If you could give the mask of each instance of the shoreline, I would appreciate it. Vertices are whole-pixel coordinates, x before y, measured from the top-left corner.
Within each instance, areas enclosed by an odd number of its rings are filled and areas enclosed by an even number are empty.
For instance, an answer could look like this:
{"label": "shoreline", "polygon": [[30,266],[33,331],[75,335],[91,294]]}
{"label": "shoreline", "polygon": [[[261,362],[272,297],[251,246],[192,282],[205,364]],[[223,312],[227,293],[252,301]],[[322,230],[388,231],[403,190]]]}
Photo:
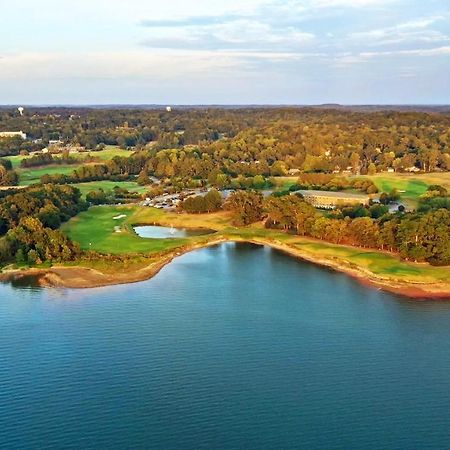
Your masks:
{"label": "shoreline", "polygon": [[174,250],[164,255],[157,261],[136,271],[107,274],[98,270],[81,266],[56,266],[46,269],[31,268],[24,270],[17,269],[0,273],[0,281],[16,281],[31,276],[37,277],[39,286],[77,289],[102,287],[146,281],[154,277],[160,270],[171,262],[177,257],[192,251],[217,245],[227,242],[244,242],[267,246],[295,258],[346,274],[364,285],[412,299],[421,300],[450,300],[450,283],[443,284],[433,283],[408,282],[380,277],[369,271],[335,257],[319,258],[307,252],[273,240],[262,238],[230,238],[222,237],[214,240],[195,244]]}

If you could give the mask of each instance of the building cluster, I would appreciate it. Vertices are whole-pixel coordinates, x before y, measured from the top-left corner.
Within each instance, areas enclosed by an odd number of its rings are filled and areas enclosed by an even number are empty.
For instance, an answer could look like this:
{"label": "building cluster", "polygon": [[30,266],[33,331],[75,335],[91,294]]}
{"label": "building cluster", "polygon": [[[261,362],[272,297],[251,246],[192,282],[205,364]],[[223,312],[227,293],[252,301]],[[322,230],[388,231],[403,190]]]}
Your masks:
{"label": "building cluster", "polygon": [[314,207],[324,209],[333,209],[338,206],[347,205],[360,205],[358,204],[368,205],[371,198],[369,195],[352,193],[311,190],[300,190],[296,192],[301,194],[306,201],[314,206]]}
{"label": "building cluster", "polygon": [[25,140],[27,137],[26,133],[25,133],[21,131],[3,131],[5,132],[0,132],[0,137],[5,138],[7,138],[20,137]]}
{"label": "building cluster", "polygon": [[172,194],[168,193],[163,194],[152,198],[146,198],[141,205],[153,207],[161,209],[175,209],[179,203],[189,197],[199,195],[206,195],[207,191],[206,189],[186,189],[181,192]]}

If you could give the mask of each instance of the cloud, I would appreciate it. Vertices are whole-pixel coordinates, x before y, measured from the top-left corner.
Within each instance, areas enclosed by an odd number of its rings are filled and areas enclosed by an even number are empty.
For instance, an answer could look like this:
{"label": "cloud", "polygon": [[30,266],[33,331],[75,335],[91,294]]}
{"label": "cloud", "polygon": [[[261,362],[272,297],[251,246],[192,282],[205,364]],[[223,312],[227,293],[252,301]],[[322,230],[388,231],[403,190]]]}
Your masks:
{"label": "cloud", "polygon": [[[336,54],[332,59],[332,67],[348,69],[348,66],[370,62],[368,61],[379,58],[406,57],[414,57],[418,58],[425,57],[437,57],[450,55],[450,46],[443,46],[439,47],[424,49],[420,49],[398,50],[361,52],[353,54],[347,53]],[[412,77],[411,68],[406,71],[409,77]]]}
{"label": "cloud", "polygon": [[354,33],[349,34],[349,39],[358,42],[365,42],[370,45],[385,45],[412,42],[442,42],[449,41],[450,37],[437,30],[429,29],[430,26],[440,21],[445,20],[445,16],[433,16],[426,18],[422,18],[401,23],[394,26]]}
{"label": "cloud", "polygon": [[323,8],[333,8],[344,7],[356,9],[360,8],[371,7],[376,7],[383,6],[390,3],[394,3],[396,0],[315,0],[314,2],[310,2],[310,7]]}
{"label": "cloud", "polygon": [[196,17],[166,21],[154,20],[142,23],[151,31],[150,35],[141,41],[142,45],[148,48],[159,49],[202,50],[228,51],[233,50],[271,52],[299,51],[314,41],[315,35],[292,26],[280,27],[256,17],[251,18],[233,15]]}
{"label": "cloud", "polygon": [[224,14],[222,15],[218,15],[190,16],[182,18],[168,19],[149,19],[143,20],[139,23],[144,27],[153,28],[172,28],[200,26],[204,26],[227,23],[244,18],[246,16],[235,14]]}
{"label": "cloud", "polygon": [[363,52],[359,55],[363,58],[370,58],[384,56],[419,56],[423,57],[432,56],[439,56],[446,55],[450,54],[450,46],[444,46],[440,47],[426,49],[415,49],[405,50],[389,51],[367,52]]}
{"label": "cloud", "polygon": [[140,42],[146,47],[156,49],[204,50],[227,51],[233,50],[269,52],[280,51],[299,51],[314,41],[315,37],[312,33],[301,32],[293,28],[288,28],[284,30],[274,30],[270,26],[256,22],[239,20],[235,22],[213,26],[209,26],[200,30],[190,31],[183,31],[171,34],[155,35]]}
{"label": "cloud", "polygon": [[158,80],[181,76],[181,74],[201,76],[202,74],[221,73],[238,69],[239,63],[234,54],[220,56],[207,52],[187,53],[183,54],[159,53],[150,53],[143,50],[139,51],[82,52],[66,54],[62,52],[35,52],[6,55],[4,59],[0,60],[0,80],[12,79],[17,80],[56,79],[64,78],[107,79],[141,78]]}

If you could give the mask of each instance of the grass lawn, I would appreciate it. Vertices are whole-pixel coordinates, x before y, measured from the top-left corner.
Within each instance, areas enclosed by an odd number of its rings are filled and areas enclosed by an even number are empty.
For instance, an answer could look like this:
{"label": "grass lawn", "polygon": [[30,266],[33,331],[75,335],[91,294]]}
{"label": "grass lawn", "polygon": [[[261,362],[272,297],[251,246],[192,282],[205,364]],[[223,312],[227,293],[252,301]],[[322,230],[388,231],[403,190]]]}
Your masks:
{"label": "grass lawn", "polygon": [[433,184],[438,184],[450,189],[450,173],[413,174],[403,174],[397,173],[387,174],[382,174],[368,176],[376,185],[381,192],[388,192],[395,188],[401,192],[401,198],[409,207],[415,207],[420,196],[425,193],[428,187]]}
{"label": "grass lawn", "polygon": [[[89,208],[89,210],[80,214],[62,226],[62,230],[73,240],[79,243],[83,249],[88,250],[90,249],[105,253],[116,254],[139,253],[145,253],[149,254],[178,247],[185,243],[187,239],[148,239],[142,238],[135,234],[132,228],[128,223],[135,210],[135,207],[123,206],[101,206]],[[114,220],[114,217],[124,215],[127,217]],[[120,227],[121,233],[115,231],[115,227]]]}
{"label": "grass lawn", "polygon": [[146,192],[146,188],[137,184],[136,182],[130,181],[120,181],[122,182],[104,180],[102,181],[96,181],[81,183],[72,184],[72,186],[76,187],[81,190],[83,197],[89,192],[95,190],[102,189],[105,191],[111,190],[117,186],[121,188],[126,189],[131,192],[135,192],[142,193]]}
{"label": "grass lawn", "polygon": [[112,159],[116,156],[127,157],[131,156],[133,152],[132,150],[126,150],[122,149],[117,146],[107,145],[104,150],[98,151],[84,152],[77,154],[72,155],[78,158],[84,158],[88,155],[99,159],[105,161]]}
{"label": "grass lawn", "polygon": [[46,174],[50,175],[57,174],[64,174],[68,175],[78,168],[79,166],[75,164],[71,165],[60,165],[41,167],[22,169],[18,169],[17,172],[18,173],[20,182],[19,183],[20,186],[26,186],[37,183],[40,183],[40,177]]}
{"label": "grass lawn", "polygon": [[[30,158],[31,156],[16,155],[18,156],[9,156],[4,158],[11,161],[14,169],[17,169],[25,185],[31,184],[28,180],[33,179],[32,183],[39,182],[40,175],[37,178],[30,174],[34,171],[45,171],[40,174],[48,173],[65,173],[66,167],[71,167],[73,170],[79,167],[78,164],[57,166],[44,166],[33,168],[27,168],[21,169],[20,166],[22,160]],[[96,158],[101,161],[105,161],[110,160],[116,156],[129,157],[134,152],[131,150],[125,150],[113,145],[107,145],[104,150],[78,153],[69,155],[72,157],[80,160],[84,159],[89,155]],[[62,171],[51,171],[57,167],[62,168]],[[45,169],[50,169],[50,171],[46,173]],[[58,157],[58,155],[54,155],[54,157]]]}
{"label": "grass lawn", "polygon": [[19,155],[15,156],[10,156],[2,158],[5,159],[10,160],[14,169],[16,169],[20,167],[20,164],[23,159],[29,158],[29,156],[26,156]]}
{"label": "grass lawn", "polygon": [[[323,242],[264,228],[260,222],[249,227],[239,228],[232,226],[229,212],[221,212],[210,214],[178,214],[157,209],[132,205],[134,206],[108,206],[94,207],[72,219],[61,228],[70,238],[79,243],[83,249],[91,249],[106,253],[117,254],[138,253],[150,255],[155,253],[180,247],[188,243],[199,243],[222,236],[232,239],[264,239],[268,241],[283,243],[298,249],[314,258],[339,260],[366,270],[378,276],[397,280],[427,282],[447,281],[450,277],[450,267],[434,267],[427,264],[419,264],[403,261],[391,254]],[[148,239],[139,237],[134,233],[132,225],[153,223],[177,227],[207,228],[217,230],[216,234],[180,239]],[[112,218],[121,215],[127,216],[116,221]],[[121,233],[115,232],[114,226],[120,227]]]}
{"label": "grass lawn", "polygon": [[275,182],[274,190],[280,191],[287,190],[293,185],[297,183],[298,177],[286,176],[280,176],[278,177],[273,177],[273,178]]}
{"label": "grass lawn", "polygon": [[400,279],[404,278],[414,281],[428,281],[433,282],[437,280],[447,281],[450,276],[450,268],[446,267],[434,267],[427,264],[421,264],[411,263],[400,260],[397,256],[386,253],[345,246],[340,246],[327,243],[317,242],[308,242],[304,240],[294,245],[307,251],[323,256],[337,257],[350,263],[367,270],[377,275],[396,278]]}

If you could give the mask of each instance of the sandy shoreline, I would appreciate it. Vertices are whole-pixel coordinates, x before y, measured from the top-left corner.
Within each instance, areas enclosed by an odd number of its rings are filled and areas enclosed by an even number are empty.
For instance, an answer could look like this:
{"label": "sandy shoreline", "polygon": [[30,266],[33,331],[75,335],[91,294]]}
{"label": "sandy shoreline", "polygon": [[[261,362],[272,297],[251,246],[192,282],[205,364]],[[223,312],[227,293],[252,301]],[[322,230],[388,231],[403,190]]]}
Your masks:
{"label": "sandy shoreline", "polygon": [[340,259],[332,257],[320,258],[304,251],[276,241],[261,238],[241,239],[231,239],[224,237],[203,243],[191,245],[165,254],[161,259],[141,269],[131,272],[123,272],[112,274],[106,274],[97,270],[80,266],[75,267],[55,266],[45,269],[10,270],[0,274],[0,281],[19,280],[24,277],[35,276],[41,286],[69,288],[90,288],[132,283],[148,280],[154,276],[175,258],[191,251],[220,244],[226,242],[245,242],[268,246],[296,258],[329,268],[348,275],[365,285],[383,290],[406,297],[422,300],[450,300],[450,283],[427,283],[409,282],[379,277],[360,267],[352,265]]}

